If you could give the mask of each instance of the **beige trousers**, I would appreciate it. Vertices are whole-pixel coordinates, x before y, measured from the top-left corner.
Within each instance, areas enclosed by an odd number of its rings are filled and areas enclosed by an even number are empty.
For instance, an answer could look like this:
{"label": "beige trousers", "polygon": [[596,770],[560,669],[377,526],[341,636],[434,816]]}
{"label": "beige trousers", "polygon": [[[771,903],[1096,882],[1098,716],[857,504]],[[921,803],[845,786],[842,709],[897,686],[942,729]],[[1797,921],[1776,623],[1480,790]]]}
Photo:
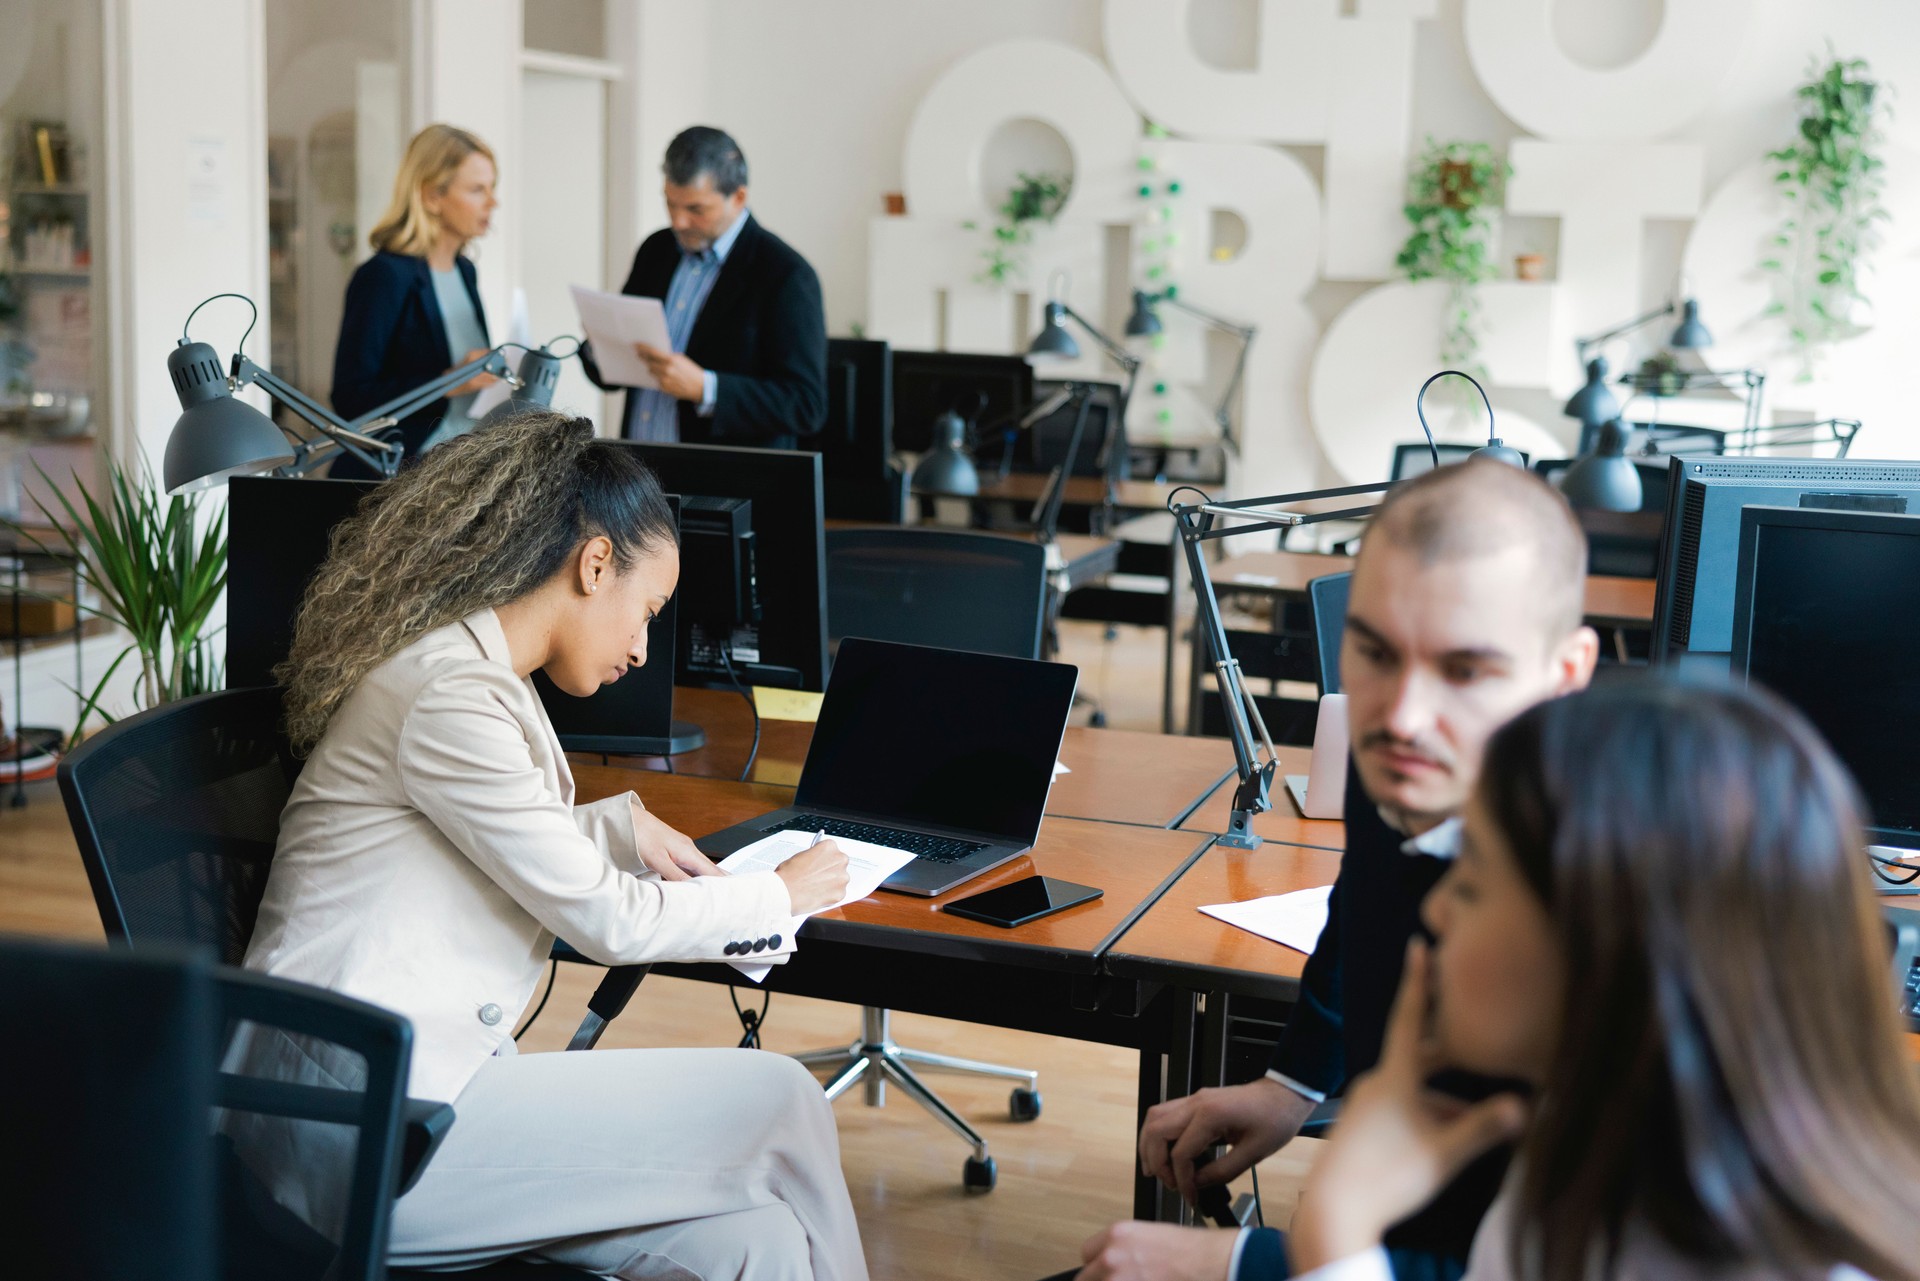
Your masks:
{"label": "beige trousers", "polygon": [[866,1281],[867,1271],[843,1175],[833,1114],[812,1074],[785,1056],[745,1050],[647,1049],[502,1056],[488,1061],[455,1101],[457,1120],[419,1182],[395,1207],[389,1255],[396,1266],[461,1268],[522,1254],[625,1280],[661,1278],[688,1281]]}

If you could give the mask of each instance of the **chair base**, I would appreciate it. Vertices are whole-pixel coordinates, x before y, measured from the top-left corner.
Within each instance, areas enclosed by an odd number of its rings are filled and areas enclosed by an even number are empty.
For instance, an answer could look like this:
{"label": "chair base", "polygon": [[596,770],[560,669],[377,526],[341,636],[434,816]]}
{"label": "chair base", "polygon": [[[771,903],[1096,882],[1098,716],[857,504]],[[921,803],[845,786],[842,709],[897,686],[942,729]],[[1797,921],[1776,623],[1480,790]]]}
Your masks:
{"label": "chair base", "polygon": [[961,1072],[1022,1082],[1012,1093],[1009,1111],[1016,1122],[1036,1119],[1042,1108],[1035,1071],[908,1048],[895,1043],[890,1034],[890,1010],[873,1007],[862,1007],[862,1037],[849,1045],[811,1051],[793,1056],[809,1068],[825,1067],[832,1071],[824,1086],[827,1099],[833,1102],[857,1082],[863,1082],[867,1106],[884,1107],[889,1079],[972,1148],[962,1179],[970,1191],[989,1191],[994,1184],[996,1171],[985,1139],[919,1078],[912,1067]]}

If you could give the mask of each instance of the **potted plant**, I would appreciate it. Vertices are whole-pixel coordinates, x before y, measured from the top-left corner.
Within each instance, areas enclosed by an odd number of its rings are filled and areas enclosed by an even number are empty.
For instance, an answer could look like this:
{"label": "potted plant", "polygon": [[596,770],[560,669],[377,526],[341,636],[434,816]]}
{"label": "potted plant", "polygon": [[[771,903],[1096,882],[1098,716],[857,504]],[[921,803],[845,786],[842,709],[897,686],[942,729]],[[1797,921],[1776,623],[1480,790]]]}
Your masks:
{"label": "potted plant", "polygon": [[1879,153],[1884,101],[1864,59],[1840,60],[1830,48],[1825,64],[1815,61],[1808,81],[1796,91],[1799,114],[1796,139],[1767,156],[1778,165],[1772,179],[1788,211],[1760,267],[1774,278],[1774,299],[1767,312],[1782,317],[1804,381],[1812,377],[1821,347],[1857,335],[1865,327],[1855,319],[1858,308],[1868,301],[1860,282],[1860,259],[1878,243],[1877,224],[1889,217],[1881,202],[1884,162]]}
{"label": "potted plant", "polygon": [[1439,355],[1443,362],[1484,378],[1485,372],[1476,360],[1479,343],[1475,324],[1478,314],[1477,285],[1498,276],[1493,253],[1499,207],[1511,168],[1487,143],[1462,141],[1441,143],[1430,138],[1410,173],[1403,212],[1412,229],[1395,262],[1408,280],[1439,279],[1449,284],[1448,307]]}
{"label": "potted plant", "polygon": [[68,602],[81,612],[108,621],[128,635],[129,643],[113,661],[83,704],[74,738],[96,711],[109,722],[115,719],[97,706],[110,680],[131,655],[141,666],[135,685],[136,707],[147,708],[221,687],[222,673],[211,652],[206,625],[225,585],[227,554],[224,508],[202,517],[197,495],[162,496],[156,480],[144,470],[135,475],[110,461],[105,494],[97,498],[75,477],[78,505],[36,467],[60,510],[56,513],[38,493],[32,497],[45,525],[36,528],[11,519],[0,522],[31,548],[77,563],[82,599]]}
{"label": "potted plant", "polygon": [[[990,230],[989,242],[982,252],[985,265],[977,278],[983,283],[1003,284],[1025,275],[1025,249],[1031,243],[1034,223],[1052,223],[1072,190],[1070,176],[1049,173],[1032,174],[1021,172],[997,211],[997,218]],[[970,230],[977,228],[977,223],[969,221],[963,225]]]}

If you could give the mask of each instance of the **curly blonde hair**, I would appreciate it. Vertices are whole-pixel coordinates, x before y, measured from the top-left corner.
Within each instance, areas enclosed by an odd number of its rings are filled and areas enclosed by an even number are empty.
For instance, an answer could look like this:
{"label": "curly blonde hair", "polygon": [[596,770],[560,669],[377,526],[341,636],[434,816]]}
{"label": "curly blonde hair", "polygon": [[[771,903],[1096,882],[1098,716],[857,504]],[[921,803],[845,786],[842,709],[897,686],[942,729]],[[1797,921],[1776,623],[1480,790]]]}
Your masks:
{"label": "curly blonde hair", "polygon": [[443,444],[367,496],[332,533],[328,557],[308,587],[296,620],[290,654],[273,672],[285,688],[286,734],[296,754],[305,755],[318,743],[336,710],[367,674],[427,632],[528,595],[565,568],[587,537],[608,536],[618,570],[677,541],[677,527],[657,479],[632,450],[595,438],[591,422],[544,410],[511,416]]}

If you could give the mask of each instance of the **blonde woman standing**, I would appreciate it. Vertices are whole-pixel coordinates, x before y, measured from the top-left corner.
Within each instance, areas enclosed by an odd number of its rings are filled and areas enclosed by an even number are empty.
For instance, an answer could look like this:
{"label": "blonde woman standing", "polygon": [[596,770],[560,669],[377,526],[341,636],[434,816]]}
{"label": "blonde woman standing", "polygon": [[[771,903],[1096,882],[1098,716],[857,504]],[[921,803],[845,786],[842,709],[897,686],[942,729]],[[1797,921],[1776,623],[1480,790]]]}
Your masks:
{"label": "blonde woman standing", "polygon": [[[368,237],[376,253],[354,272],[347,289],[330,392],[334,409],[351,418],[379,406],[478,356],[491,347],[473,263],[464,251],[470,242],[487,233],[494,208],[497,173],[492,150],[475,135],[447,124],[432,124],[415,135],[405,151],[388,209]],[[400,420],[399,437],[410,460],[438,442],[472,429],[468,411],[475,393],[495,379],[478,374],[436,402]],[[367,477],[371,473],[350,456],[336,462],[332,476]]]}
{"label": "blonde woman standing", "polygon": [[[457,1120],[419,1183],[396,1203],[389,1248],[396,1264],[454,1269],[522,1255],[624,1278],[673,1276],[864,1281],[866,1272],[829,1104],[805,1068],[775,1053],[726,1049],[649,1049],[515,1055],[513,1038],[557,934],[602,964],[729,960],[744,948],[777,963],[794,953],[793,916],[837,902],[847,886],[846,857],[829,841],[769,872],[726,876],[631,793],[576,807],[570,769],[529,677],[542,669],[558,688],[583,698],[646,660],[647,625],[678,584],[677,530],[657,481],[629,449],[596,439],[588,421],[536,411],[451,441],[376,490],[340,529],[302,604],[283,680],[290,743],[308,759],[287,804],[246,967],[337,990],[405,1014],[415,1030],[409,1096],[453,1102]],[[337,1218],[337,1127],[269,1131],[266,1122],[235,1139],[279,1200],[323,1232]],[[317,1084],[356,1084],[357,1058],[262,1032],[241,1053],[255,1072]]]}

